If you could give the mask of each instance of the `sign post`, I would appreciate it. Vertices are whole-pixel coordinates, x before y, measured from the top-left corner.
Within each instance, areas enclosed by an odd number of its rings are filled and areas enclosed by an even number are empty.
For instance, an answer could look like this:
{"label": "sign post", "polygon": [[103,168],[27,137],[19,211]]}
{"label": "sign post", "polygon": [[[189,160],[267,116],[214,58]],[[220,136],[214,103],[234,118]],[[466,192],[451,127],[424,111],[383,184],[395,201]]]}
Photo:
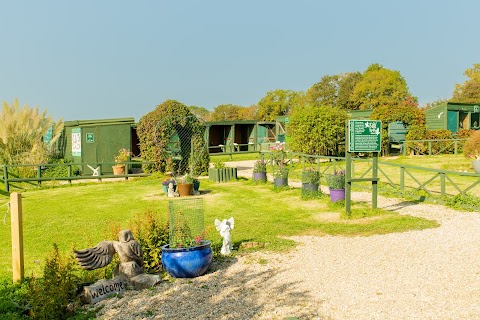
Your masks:
{"label": "sign post", "polygon": [[[351,212],[351,186],[352,182],[359,182],[372,181],[372,208],[377,209],[378,181],[378,155],[381,150],[381,121],[375,120],[348,120],[346,126],[346,143],[347,147],[346,158],[346,193],[345,197],[346,211],[349,216]],[[372,178],[352,178],[352,152],[373,153],[372,166]]]}

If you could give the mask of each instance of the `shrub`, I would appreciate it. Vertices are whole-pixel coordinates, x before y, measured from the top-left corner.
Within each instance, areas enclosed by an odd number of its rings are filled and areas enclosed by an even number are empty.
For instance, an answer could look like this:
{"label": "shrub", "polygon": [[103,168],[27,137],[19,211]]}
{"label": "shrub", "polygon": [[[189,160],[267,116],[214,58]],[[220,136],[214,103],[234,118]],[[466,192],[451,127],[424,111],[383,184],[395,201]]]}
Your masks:
{"label": "shrub", "polygon": [[[437,142],[431,142],[432,154],[442,153],[443,154],[450,154],[454,153],[454,145],[453,141],[439,141]],[[427,132],[426,139],[431,140],[445,140],[452,139],[452,134],[450,130],[429,130]]]}
{"label": "shrub", "polygon": [[[188,107],[178,101],[172,100],[167,100],[156,107],[156,109],[142,117],[139,122],[137,128],[140,150],[143,158],[148,161],[154,162],[154,164],[144,165],[144,170],[148,172],[161,171],[174,171],[178,174],[183,174],[189,169],[197,175],[208,170],[209,160],[209,156],[203,136],[205,128],[195,116],[191,114]],[[167,170],[167,160],[174,158],[165,151],[171,140],[179,131],[186,132],[185,136],[178,136],[178,142],[182,151],[182,155],[175,161],[170,161],[168,170]],[[188,152],[193,148],[194,158],[191,157],[192,152]]]}
{"label": "shrub", "polygon": [[[59,160],[55,160],[51,163],[55,164],[59,164],[58,165],[52,166],[48,166],[46,170],[43,172],[42,176],[47,177],[67,177],[68,175],[68,169],[69,165],[68,164],[72,162],[70,160],[62,159],[57,159]],[[76,176],[80,174],[80,167],[76,165],[71,165],[72,169],[71,175]]]}
{"label": "shrub", "polygon": [[261,160],[259,160],[254,163],[253,173],[261,173],[266,172],[266,165],[265,161]]}
{"label": "shrub", "polygon": [[18,283],[13,284],[12,282],[6,280],[0,281],[0,314],[2,315],[2,319],[28,319],[27,314],[28,309],[27,308],[28,291],[27,289],[26,282]]}
{"label": "shrub", "polygon": [[464,152],[465,157],[469,158],[473,158],[477,160],[480,160],[480,130],[476,130],[478,131],[473,132],[465,143],[463,152]]}
{"label": "shrub", "polygon": [[345,121],[347,117],[346,111],[333,107],[328,106],[314,107],[308,105],[297,107],[292,111],[289,124],[287,126],[291,139],[289,142],[289,148],[293,151],[314,155],[334,155],[338,154],[338,146],[340,142],[344,140],[345,132]]}
{"label": "shrub", "polygon": [[33,277],[28,280],[29,297],[29,301],[31,308],[30,313],[33,318],[38,319],[64,319],[74,314],[75,306],[79,302],[76,296],[77,286],[80,280],[75,274],[75,268],[77,265],[72,254],[64,258],[59,251],[58,246],[54,243],[52,252],[46,260],[43,273],[43,278],[37,278]]}
{"label": "shrub", "polygon": [[165,215],[163,220],[159,218],[163,217],[153,208],[147,208],[143,214],[136,215],[135,220],[130,222],[132,232],[135,238],[140,244],[142,248],[145,272],[150,273],[156,273],[162,271],[161,254],[161,246],[169,243],[169,227],[167,217]]}

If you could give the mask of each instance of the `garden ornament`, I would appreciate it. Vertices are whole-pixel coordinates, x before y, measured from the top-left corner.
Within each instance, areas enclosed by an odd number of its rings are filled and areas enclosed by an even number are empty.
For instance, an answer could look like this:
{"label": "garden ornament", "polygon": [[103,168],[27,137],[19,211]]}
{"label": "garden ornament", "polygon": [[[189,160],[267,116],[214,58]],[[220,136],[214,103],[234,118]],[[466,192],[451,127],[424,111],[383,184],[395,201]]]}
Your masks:
{"label": "garden ornament", "polygon": [[99,168],[101,167],[97,166],[98,167],[94,168],[91,166],[87,164],[87,165],[93,172],[92,176],[98,176],[99,174]]}
{"label": "garden ornament", "polygon": [[227,220],[225,219],[222,221],[217,220],[219,219],[215,219],[215,223],[216,229],[220,232],[220,236],[223,237],[223,244],[221,249],[221,253],[222,255],[226,255],[230,254],[232,249],[231,238],[231,230],[233,230],[234,226],[234,219],[232,216],[231,218]]}
{"label": "garden ornament", "polygon": [[119,241],[102,241],[94,247],[81,250],[74,250],[74,254],[79,264],[86,270],[92,270],[104,267],[111,263],[113,256],[117,253],[120,261],[114,271],[114,278],[111,280],[102,279],[91,285],[84,287],[81,298],[84,302],[92,304],[105,299],[111,294],[121,292],[128,288],[132,287],[137,290],[147,288],[153,286],[161,281],[159,275],[152,275],[144,273],[143,262],[143,254],[140,244],[134,238],[131,230],[122,230],[119,234]]}
{"label": "garden ornament", "polygon": [[173,182],[170,182],[168,186],[168,192],[167,196],[170,197],[179,197],[179,194],[176,192],[174,190],[173,186],[174,186]]}
{"label": "garden ornament", "polygon": [[119,241],[102,241],[94,247],[81,250],[74,250],[74,253],[77,260],[82,267],[87,270],[92,270],[104,267],[111,262],[115,253],[118,254],[120,262],[115,269],[114,274],[126,277],[127,279],[138,275],[144,273],[143,264],[143,254],[140,244],[135,240],[131,231],[129,230],[122,230],[119,234]]}

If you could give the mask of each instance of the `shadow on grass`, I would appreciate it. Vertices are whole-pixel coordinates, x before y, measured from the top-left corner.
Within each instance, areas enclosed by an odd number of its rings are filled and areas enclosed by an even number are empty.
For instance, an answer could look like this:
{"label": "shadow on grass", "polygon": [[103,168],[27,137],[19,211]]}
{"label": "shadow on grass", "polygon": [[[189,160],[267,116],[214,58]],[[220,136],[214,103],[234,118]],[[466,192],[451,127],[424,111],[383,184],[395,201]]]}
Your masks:
{"label": "shadow on grass", "polygon": [[[166,319],[252,319],[260,316],[272,315],[272,317],[282,319],[289,316],[308,319],[316,314],[317,306],[310,308],[306,307],[307,301],[312,301],[312,297],[298,286],[298,282],[290,281],[283,272],[274,267],[273,262],[267,261],[260,265],[253,261],[238,266],[237,258],[216,259],[206,275],[191,279],[176,279],[172,282],[163,282],[153,289],[133,292],[120,299],[114,298],[109,300],[97,316],[101,319],[141,319],[145,318]],[[276,277],[282,281],[272,280]]]}

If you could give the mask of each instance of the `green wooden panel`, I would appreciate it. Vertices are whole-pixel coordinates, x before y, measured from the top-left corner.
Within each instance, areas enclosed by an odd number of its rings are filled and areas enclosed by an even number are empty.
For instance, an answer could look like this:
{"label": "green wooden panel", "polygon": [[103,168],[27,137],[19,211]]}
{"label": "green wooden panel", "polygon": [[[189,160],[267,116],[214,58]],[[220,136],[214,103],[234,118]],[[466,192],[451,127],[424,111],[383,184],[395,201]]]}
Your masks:
{"label": "green wooden panel", "polygon": [[427,110],[425,110],[426,122],[426,126],[428,130],[442,130],[447,129],[447,105],[445,104],[446,105],[442,105],[431,108]]}

